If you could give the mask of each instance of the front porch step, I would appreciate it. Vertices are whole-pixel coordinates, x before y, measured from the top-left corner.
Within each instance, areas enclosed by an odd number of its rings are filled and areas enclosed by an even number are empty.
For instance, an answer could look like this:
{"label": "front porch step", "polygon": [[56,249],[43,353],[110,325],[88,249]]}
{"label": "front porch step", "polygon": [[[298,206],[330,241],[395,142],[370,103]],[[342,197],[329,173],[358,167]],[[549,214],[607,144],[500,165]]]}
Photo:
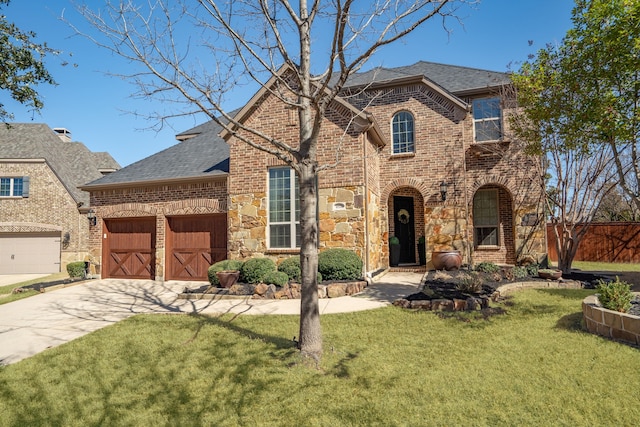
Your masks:
{"label": "front porch step", "polygon": [[401,266],[391,267],[389,268],[389,272],[408,272],[423,273],[427,271],[427,269],[425,265],[399,265]]}

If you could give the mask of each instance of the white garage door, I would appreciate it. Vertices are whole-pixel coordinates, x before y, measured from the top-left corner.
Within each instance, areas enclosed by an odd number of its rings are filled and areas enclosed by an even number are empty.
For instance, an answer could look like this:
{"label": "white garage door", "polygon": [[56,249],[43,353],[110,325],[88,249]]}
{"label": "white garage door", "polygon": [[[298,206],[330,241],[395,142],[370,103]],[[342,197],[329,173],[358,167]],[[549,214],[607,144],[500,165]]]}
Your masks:
{"label": "white garage door", "polygon": [[36,274],[55,273],[60,271],[60,234],[44,233],[13,233],[9,234],[0,234],[0,274]]}

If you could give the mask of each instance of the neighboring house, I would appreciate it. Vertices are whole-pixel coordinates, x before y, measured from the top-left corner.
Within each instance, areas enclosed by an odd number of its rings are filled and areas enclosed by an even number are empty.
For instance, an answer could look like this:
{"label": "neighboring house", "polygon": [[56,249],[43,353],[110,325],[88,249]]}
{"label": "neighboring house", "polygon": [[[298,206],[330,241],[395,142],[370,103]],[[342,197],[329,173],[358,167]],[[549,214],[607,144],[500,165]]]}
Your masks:
{"label": "neighboring house", "polygon": [[[509,137],[507,116],[514,103],[500,95],[502,87],[510,82],[504,73],[420,61],[411,66],[388,69],[381,68],[353,76],[328,111],[321,133],[318,154],[320,164],[337,164],[321,174],[318,183],[319,249],[339,247],[355,250],[363,259],[367,275],[389,267],[389,237],[395,235],[401,240],[401,264],[414,265],[418,263],[417,241],[425,237],[427,257],[434,251],[456,249],[463,252],[465,262],[476,264],[485,261],[506,264],[542,260],[546,249],[540,202],[542,187],[534,158],[526,157]],[[228,130],[221,131],[211,122],[178,135],[179,145],[83,187],[91,193],[91,203],[96,209],[100,221],[92,236],[92,252],[104,262],[103,277],[140,277],[160,279],[206,279],[206,265],[223,257],[242,259],[263,255],[278,260],[298,253],[299,225],[296,176],[283,162],[240,141]],[[297,114],[263,88],[235,116],[237,121],[292,144],[298,139]],[[219,214],[224,220],[206,222]],[[225,248],[213,242],[225,241]]]}
{"label": "neighboring house", "polygon": [[8,125],[0,123],[0,274],[39,273],[52,273],[61,271],[69,262],[85,260],[88,254],[89,221],[87,215],[89,208],[89,194],[80,190],[78,186],[90,180],[94,180],[118,169],[120,165],[107,153],[92,153],[83,143],[71,142],[69,130],[59,128],[53,130],[44,124],[13,123]]}

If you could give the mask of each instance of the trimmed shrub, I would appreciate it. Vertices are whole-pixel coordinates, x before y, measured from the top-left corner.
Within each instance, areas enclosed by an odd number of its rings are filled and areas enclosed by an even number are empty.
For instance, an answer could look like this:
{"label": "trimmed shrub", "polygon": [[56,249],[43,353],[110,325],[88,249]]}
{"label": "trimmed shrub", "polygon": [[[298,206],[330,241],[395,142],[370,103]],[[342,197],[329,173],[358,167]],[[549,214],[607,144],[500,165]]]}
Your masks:
{"label": "trimmed shrub", "polygon": [[273,272],[277,272],[277,268],[275,262],[268,258],[253,258],[246,261],[242,266],[241,273],[243,279],[246,283],[255,284],[262,282],[267,274]]}
{"label": "trimmed shrub", "polygon": [[630,289],[630,284],[625,281],[620,281],[617,275],[615,281],[606,282],[600,278],[598,281],[597,290],[598,294],[598,298],[603,307],[607,309],[625,313],[629,310],[631,301],[633,299],[633,295]]}
{"label": "trimmed shrub", "polygon": [[476,272],[470,272],[459,278],[456,284],[456,288],[460,291],[464,293],[471,293],[476,294],[481,292],[484,283],[484,279],[480,273]]}
{"label": "trimmed shrub", "polygon": [[500,268],[497,264],[490,262],[481,262],[476,266],[475,270],[487,273],[494,273],[499,272]]}
{"label": "trimmed shrub", "polygon": [[76,262],[72,262],[68,264],[67,263],[66,269],[68,274],[70,278],[73,278],[84,277],[86,272],[85,269],[85,262],[83,261],[78,261]]}
{"label": "trimmed shrub", "polygon": [[528,268],[520,266],[517,266],[512,269],[513,278],[515,279],[519,279],[524,278],[529,276]]}
{"label": "trimmed shrub", "polygon": [[281,271],[274,271],[266,273],[262,281],[266,284],[272,284],[281,287],[287,284],[289,279],[288,275]]}
{"label": "trimmed shrub", "polygon": [[[286,273],[288,276],[289,280],[299,283],[301,282],[301,271],[300,260],[299,256],[293,256],[295,257],[288,258],[282,261],[278,266],[278,271]],[[318,283],[322,282],[323,278],[321,273],[317,271],[317,281]]]}
{"label": "trimmed shrub", "polygon": [[534,277],[538,276],[538,272],[539,268],[540,268],[538,264],[531,264],[525,267],[529,276],[533,276]]}
{"label": "trimmed shrub", "polygon": [[362,269],[363,263],[359,256],[354,252],[350,250],[338,248],[334,248],[323,251],[319,254],[318,261],[318,270],[324,280],[355,280],[362,278]]}
{"label": "trimmed shrub", "polygon": [[299,256],[294,256],[284,260],[280,262],[277,269],[281,272],[286,273],[289,279],[296,282],[299,282],[301,278],[301,271],[300,260]]}
{"label": "trimmed shrub", "polygon": [[[208,279],[212,286],[217,286],[220,284],[218,279],[216,273],[220,271],[231,270],[237,270],[241,271],[242,266],[243,262],[239,260],[224,260],[213,264],[209,267],[208,272]],[[242,280],[242,276],[240,279]]]}

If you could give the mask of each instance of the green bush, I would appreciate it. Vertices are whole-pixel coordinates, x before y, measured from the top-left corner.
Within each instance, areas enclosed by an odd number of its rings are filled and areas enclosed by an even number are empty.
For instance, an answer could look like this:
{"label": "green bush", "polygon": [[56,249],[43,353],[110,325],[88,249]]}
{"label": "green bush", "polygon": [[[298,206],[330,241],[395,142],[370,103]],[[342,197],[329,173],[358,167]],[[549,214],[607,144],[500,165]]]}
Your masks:
{"label": "green bush", "polygon": [[[297,256],[283,260],[278,266],[278,271],[286,273],[289,279],[290,280],[299,283],[301,282],[301,273],[300,258]],[[318,283],[322,281],[322,275],[319,271],[317,274],[317,281]]]}
{"label": "green bush", "polygon": [[321,273],[324,280],[353,280],[362,278],[362,269],[363,263],[359,256],[354,252],[350,250],[338,248],[326,250],[320,253],[318,259],[318,271]]}
{"label": "green bush", "polygon": [[458,290],[464,293],[470,293],[477,294],[481,292],[485,281],[483,277],[479,273],[475,272],[470,272],[467,274],[465,274],[457,280],[456,287]]}
{"label": "green bush", "polygon": [[241,274],[245,282],[252,284],[263,282],[266,275],[272,272],[277,272],[277,268],[275,262],[268,258],[253,258],[246,261],[243,265],[241,270]]}
{"label": "green bush", "polygon": [[293,256],[282,261],[278,266],[278,271],[286,273],[289,279],[296,282],[300,282],[301,276],[301,271],[300,260],[299,256]]}
{"label": "green bush", "polygon": [[68,274],[70,278],[84,277],[86,272],[85,269],[85,262],[83,261],[79,261],[75,262],[72,262],[68,264],[67,263],[66,269]]}
{"label": "green bush", "polygon": [[290,277],[285,273],[281,271],[273,271],[269,272],[264,276],[263,281],[266,284],[273,284],[277,286],[281,287],[287,284]]}
{"label": "green bush", "polygon": [[538,276],[539,265],[537,264],[531,264],[527,266],[526,267],[528,275],[534,277]]}
{"label": "green bush", "polygon": [[[243,262],[239,260],[224,260],[213,264],[209,267],[208,272],[208,279],[212,286],[217,286],[220,284],[218,279],[216,273],[220,271],[231,270],[237,270],[241,271],[242,266]],[[242,281],[242,276],[239,280]]]}
{"label": "green bush", "polygon": [[497,264],[490,262],[482,262],[476,266],[475,270],[487,273],[494,273],[499,272],[500,268]]}
{"label": "green bush", "polygon": [[399,238],[395,236],[391,236],[389,239],[389,244],[392,245],[396,244],[400,244],[399,239]]}
{"label": "green bush", "polygon": [[513,278],[515,279],[519,279],[524,278],[529,276],[529,273],[527,268],[522,266],[515,266],[512,270]]}
{"label": "green bush", "polygon": [[631,305],[630,303],[633,297],[633,295],[630,289],[630,284],[624,281],[620,281],[617,275],[615,281],[606,282],[600,278],[598,281],[597,290],[598,294],[598,298],[603,307],[607,309],[625,313],[628,311]]}

